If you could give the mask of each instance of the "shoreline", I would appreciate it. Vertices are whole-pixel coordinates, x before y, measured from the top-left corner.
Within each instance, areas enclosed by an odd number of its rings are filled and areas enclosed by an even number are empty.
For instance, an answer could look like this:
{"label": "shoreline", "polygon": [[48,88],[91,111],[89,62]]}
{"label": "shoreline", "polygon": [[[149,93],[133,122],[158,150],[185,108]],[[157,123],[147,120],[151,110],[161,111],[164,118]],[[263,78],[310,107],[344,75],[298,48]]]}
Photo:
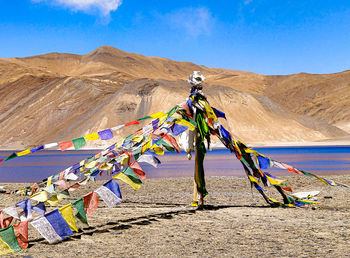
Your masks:
{"label": "shoreline", "polygon": [[[246,145],[251,148],[259,148],[280,147],[320,147],[329,146],[334,147],[341,146],[339,147],[349,146],[350,148],[350,141],[348,140],[346,141],[332,141],[310,142],[271,142],[251,143],[247,143]],[[78,150],[77,151],[98,151],[103,150],[105,147],[100,146],[102,147],[84,147]],[[226,149],[226,147],[221,143],[211,143],[211,149]],[[0,146],[0,151],[5,152],[12,152],[21,151],[24,149],[2,148]],[[52,151],[60,151],[60,149],[56,148],[57,149],[52,148],[54,149],[45,149],[44,152],[45,150]],[[64,152],[69,151],[75,151],[77,150],[72,149],[71,150],[67,150]]]}

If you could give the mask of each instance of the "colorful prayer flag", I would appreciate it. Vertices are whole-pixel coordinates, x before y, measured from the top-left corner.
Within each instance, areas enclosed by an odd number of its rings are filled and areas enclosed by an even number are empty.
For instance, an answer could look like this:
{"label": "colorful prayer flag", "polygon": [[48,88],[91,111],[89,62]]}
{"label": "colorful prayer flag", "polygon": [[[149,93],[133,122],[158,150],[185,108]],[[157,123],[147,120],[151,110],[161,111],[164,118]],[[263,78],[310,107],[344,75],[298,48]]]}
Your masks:
{"label": "colorful prayer flag", "polygon": [[75,217],[81,221],[82,223],[87,224],[88,224],[85,210],[84,211],[84,207],[83,198],[79,198],[79,199],[71,203],[77,210],[77,214],[76,212]]}
{"label": "colorful prayer flag", "polygon": [[74,146],[75,150],[78,150],[84,146],[85,146],[86,142],[84,137],[82,137],[72,140],[72,142]]}
{"label": "colorful prayer flag", "polygon": [[92,192],[88,194],[83,196],[84,209],[86,213],[88,216],[92,215],[95,210],[97,209],[99,201],[99,199],[97,195],[93,190]]}
{"label": "colorful prayer flag", "polygon": [[62,152],[63,151],[64,151],[68,149],[69,148],[73,147],[73,142],[71,141],[64,141],[66,142],[61,142],[60,141],[59,146]]}
{"label": "colorful prayer flag", "polygon": [[99,137],[100,135],[101,140],[108,140],[113,138],[114,136],[111,130],[109,129],[108,129],[98,132]]}
{"label": "colorful prayer flag", "polygon": [[71,203],[68,204],[60,208],[59,207],[59,211],[66,222],[69,225],[70,229],[75,231],[78,232],[78,230],[74,217],[72,208]]}

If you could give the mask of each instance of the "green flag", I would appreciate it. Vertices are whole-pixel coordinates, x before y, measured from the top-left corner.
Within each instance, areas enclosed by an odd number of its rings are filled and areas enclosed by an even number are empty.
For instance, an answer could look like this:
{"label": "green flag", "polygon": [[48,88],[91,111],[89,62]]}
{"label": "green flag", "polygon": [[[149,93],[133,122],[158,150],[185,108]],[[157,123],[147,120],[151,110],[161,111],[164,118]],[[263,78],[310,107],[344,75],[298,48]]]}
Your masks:
{"label": "green flag", "polygon": [[88,225],[86,214],[84,207],[83,198],[81,198],[77,200],[73,202],[72,201],[72,205],[77,209],[77,214],[76,212],[75,217],[81,221],[83,223]]}
{"label": "green flag", "polygon": [[72,140],[75,150],[78,150],[83,147],[86,143],[86,142],[84,137],[82,137]]}
{"label": "green flag", "polygon": [[12,250],[16,251],[20,251],[22,250],[19,245],[16,237],[15,234],[13,226],[8,227],[3,229],[0,229],[0,237]]}

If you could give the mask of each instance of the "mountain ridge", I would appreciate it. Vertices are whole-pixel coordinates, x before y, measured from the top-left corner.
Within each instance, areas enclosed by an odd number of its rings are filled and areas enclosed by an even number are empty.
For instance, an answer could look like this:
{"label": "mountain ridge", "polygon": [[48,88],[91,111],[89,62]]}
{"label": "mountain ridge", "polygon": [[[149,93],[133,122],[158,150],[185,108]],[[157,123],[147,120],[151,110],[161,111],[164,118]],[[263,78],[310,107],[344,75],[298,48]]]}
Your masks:
{"label": "mountain ridge", "polygon": [[[129,53],[109,46],[103,46],[85,55],[62,53],[53,53],[21,58],[0,59],[0,94],[2,101],[0,105],[1,149],[19,149],[51,142],[73,139],[90,132],[94,132],[121,124],[154,112],[164,111],[185,100],[189,93],[190,86],[185,81],[194,70],[200,70],[206,77],[204,89],[210,103],[225,112],[228,119],[222,122],[239,138],[250,143],[275,143],[325,141],[349,136],[350,125],[350,71],[331,74],[324,74],[262,75],[250,72],[207,67],[188,62],[181,62],[159,57],[148,57],[138,54]],[[118,136],[123,137],[122,131]]]}

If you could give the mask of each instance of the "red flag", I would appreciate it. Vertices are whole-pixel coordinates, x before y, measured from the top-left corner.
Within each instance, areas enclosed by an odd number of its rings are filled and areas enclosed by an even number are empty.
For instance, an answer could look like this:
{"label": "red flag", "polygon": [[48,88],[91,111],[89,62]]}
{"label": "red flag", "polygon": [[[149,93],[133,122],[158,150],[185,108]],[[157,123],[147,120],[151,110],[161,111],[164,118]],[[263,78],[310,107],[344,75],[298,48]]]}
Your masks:
{"label": "red flag", "polygon": [[28,221],[22,221],[24,222],[20,222],[15,225],[13,225],[15,231],[15,235],[17,239],[19,245],[22,249],[26,249],[28,246]]}
{"label": "red flag", "polygon": [[59,148],[60,146],[61,151],[65,151],[67,149],[71,147],[73,147],[73,142],[71,141],[65,141],[67,142],[63,142],[59,143]]}
{"label": "red flag", "polygon": [[129,122],[123,125],[125,126],[134,125],[135,124],[139,124],[139,122],[135,120],[136,121]]}
{"label": "red flag", "polygon": [[164,138],[168,140],[175,149],[176,149],[177,153],[180,153],[180,148],[177,143],[175,139],[171,136],[167,134],[164,134],[162,138]]}
{"label": "red flag", "polygon": [[4,220],[4,215],[2,211],[0,211],[0,226],[1,230],[3,228],[9,227],[13,219],[13,217],[9,217],[5,219]]}
{"label": "red flag", "polygon": [[129,164],[129,166],[137,176],[140,179],[146,179],[146,175],[137,161],[132,162],[134,163]]}
{"label": "red flag", "polygon": [[73,185],[69,187],[68,191],[71,192],[76,191],[81,185],[78,183],[77,183],[73,184]]}
{"label": "red flag", "polygon": [[84,196],[83,195],[83,199],[84,209],[85,211],[88,216],[92,215],[92,214],[98,207],[99,199],[97,194],[93,191],[92,192]]}
{"label": "red flag", "polygon": [[293,167],[284,163],[281,162],[282,165],[290,172],[294,172],[300,175],[303,175],[303,173],[302,173]]}
{"label": "red flag", "polygon": [[56,181],[54,184],[59,186],[64,189],[68,189],[69,187],[68,186],[64,180],[58,180],[60,181]]}
{"label": "red flag", "polygon": [[3,160],[4,162],[4,159],[0,159],[0,164]]}

